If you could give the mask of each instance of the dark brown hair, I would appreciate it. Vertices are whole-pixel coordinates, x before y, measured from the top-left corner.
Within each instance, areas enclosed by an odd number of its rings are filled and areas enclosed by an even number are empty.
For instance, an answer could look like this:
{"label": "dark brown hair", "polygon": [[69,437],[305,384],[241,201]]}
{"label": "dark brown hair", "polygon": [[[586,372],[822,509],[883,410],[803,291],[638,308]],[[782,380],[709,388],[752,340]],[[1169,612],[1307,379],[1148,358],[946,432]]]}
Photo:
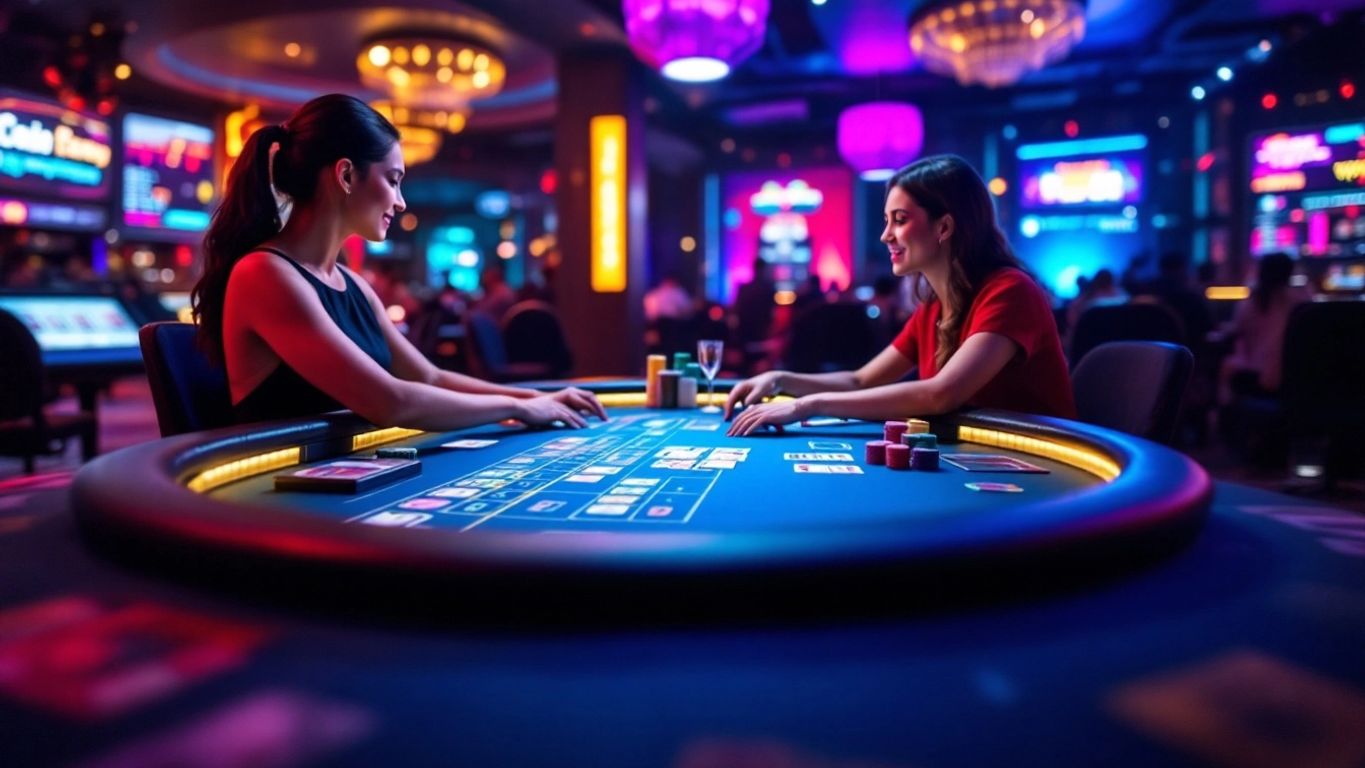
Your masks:
{"label": "dark brown hair", "polygon": [[[887,193],[893,188],[899,188],[908,195],[935,221],[948,214],[953,215],[954,227],[949,244],[950,271],[946,297],[939,297],[945,311],[950,303],[953,308],[952,316],[942,316],[937,331],[936,366],[940,371],[958,347],[965,316],[986,276],[1000,267],[1022,268],[997,223],[993,203],[982,179],[963,158],[953,155],[936,155],[923,158],[901,169],[887,181]],[[922,300],[932,298],[932,291],[921,275],[915,287]]]}

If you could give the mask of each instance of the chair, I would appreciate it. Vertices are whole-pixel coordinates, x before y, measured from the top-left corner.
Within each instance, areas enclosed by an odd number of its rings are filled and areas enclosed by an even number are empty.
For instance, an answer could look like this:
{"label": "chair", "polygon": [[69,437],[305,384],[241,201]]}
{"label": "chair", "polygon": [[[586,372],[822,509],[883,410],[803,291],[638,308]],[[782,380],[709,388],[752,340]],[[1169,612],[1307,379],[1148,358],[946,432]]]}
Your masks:
{"label": "chair", "polygon": [[1170,309],[1162,304],[1146,302],[1131,302],[1122,304],[1092,306],[1081,314],[1072,333],[1069,358],[1074,368],[1087,353],[1102,344],[1114,341],[1162,341],[1185,346],[1184,328],[1178,316]]}
{"label": "chair", "polygon": [[852,302],[813,305],[794,320],[786,356],[786,364],[791,370],[799,372],[824,372],[855,369],[863,365],[881,350],[876,346],[877,332],[864,304]]}
{"label": "chair", "polygon": [[[1280,392],[1285,425],[1293,451],[1312,440],[1321,444],[1322,485],[1330,489],[1346,466],[1361,459],[1360,434],[1365,428],[1365,356],[1362,352],[1362,342],[1365,338],[1365,301],[1333,301],[1301,304],[1292,311],[1285,331]],[[1314,463],[1299,456],[1295,458],[1295,465]]]}
{"label": "chair", "polygon": [[1179,417],[1181,402],[1192,371],[1193,356],[1187,348],[1173,343],[1138,341],[1119,341],[1102,344],[1088,352],[1072,373],[1073,392],[1080,420],[1167,444],[1172,440]]}
{"label": "chair", "polygon": [[466,340],[472,353],[469,357],[472,371],[475,375],[490,381],[501,382],[526,381],[549,378],[550,366],[540,363],[513,363],[508,358],[502,333],[496,321],[488,314],[478,311],[470,311],[465,314]]}
{"label": "chair", "polygon": [[0,455],[21,457],[27,474],[33,473],[35,456],[61,453],[65,448],[67,438],[80,437],[83,461],[93,458],[98,453],[98,423],[94,414],[89,412],[49,414],[44,411],[43,404],[47,378],[38,344],[27,326],[9,312],[0,310],[0,363]]}
{"label": "chair", "polygon": [[191,324],[176,322],[155,322],[143,326],[139,333],[140,344],[157,416],[160,432],[163,437],[233,425],[230,391],[224,370],[210,362],[196,345],[197,327]]}
{"label": "chair", "polygon": [[510,307],[502,322],[502,334],[509,363],[513,365],[524,364],[541,364],[547,366],[549,378],[563,378],[569,375],[573,366],[573,359],[561,323],[553,307],[543,301],[529,300],[520,302]]}

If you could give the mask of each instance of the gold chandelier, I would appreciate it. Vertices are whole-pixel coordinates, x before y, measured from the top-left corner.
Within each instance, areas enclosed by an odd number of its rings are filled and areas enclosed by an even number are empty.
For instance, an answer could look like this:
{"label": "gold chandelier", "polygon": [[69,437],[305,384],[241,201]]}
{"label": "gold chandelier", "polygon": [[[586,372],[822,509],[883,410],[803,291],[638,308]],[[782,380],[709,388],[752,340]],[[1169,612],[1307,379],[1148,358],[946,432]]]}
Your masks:
{"label": "gold chandelier", "polygon": [[1085,33],[1084,4],[1078,0],[954,0],[929,4],[912,16],[909,33],[911,49],[931,72],[952,76],[962,85],[979,83],[991,88],[1013,84],[1026,74],[1065,57]]}
{"label": "gold chandelier", "polygon": [[366,87],[386,93],[389,97],[371,104],[398,128],[405,162],[409,166],[430,160],[438,151],[446,133],[454,134],[463,130],[470,112],[469,102],[494,95],[502,89],[506,76],[505,64],[493,51],[477,44],[450,39],[411,35],[390,35],[373,40],[365,45],[357,56],[357,66],[362,82]]}
{"label": "gold chandelier", "polygon": [[432,110],[403,106],[388,100],[378,100],[369,104],[396,127],[400,134],[400,144],[405,164],[411,166],[432,160],[442,145],[445,134],[457,134],[464,129],[469,111],[466,106],[450,110]]}

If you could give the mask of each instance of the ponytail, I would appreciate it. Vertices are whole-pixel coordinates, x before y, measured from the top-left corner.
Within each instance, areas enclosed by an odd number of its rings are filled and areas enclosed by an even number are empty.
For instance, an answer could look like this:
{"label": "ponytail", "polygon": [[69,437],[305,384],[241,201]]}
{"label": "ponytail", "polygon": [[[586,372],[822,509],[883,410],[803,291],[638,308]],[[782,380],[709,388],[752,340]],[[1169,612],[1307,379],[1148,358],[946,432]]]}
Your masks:
{"label": "ponytail", "polygon": [[248,139],[227,180],[224,196],[213,216],[204,240],[204,272],[192,292],[193,314],[199,325],[198,339],[201,350],[219,366],[223,361],[222,337],[223,311],[228,280],[236,262],[278,232],[281,226],[279,211],[271,181],[271,148],[277,143],[284,149],[289,141],[289,132],[283,125],[272,125],[258,130]]}

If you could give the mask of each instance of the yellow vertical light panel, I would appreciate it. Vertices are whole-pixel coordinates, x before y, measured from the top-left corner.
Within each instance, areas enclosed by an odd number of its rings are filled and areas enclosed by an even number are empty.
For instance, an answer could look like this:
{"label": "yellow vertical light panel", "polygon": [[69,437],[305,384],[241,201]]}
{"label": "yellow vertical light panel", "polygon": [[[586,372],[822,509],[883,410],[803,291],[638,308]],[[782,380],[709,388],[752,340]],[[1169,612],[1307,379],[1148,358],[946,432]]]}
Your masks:
{"label": "yellow vertical light panel", "polygon": [[590,119],[591,209],[591,287],[596,293],[624,292],[627,279],[626,260],[626,121],[623,115],[599,115]]}

